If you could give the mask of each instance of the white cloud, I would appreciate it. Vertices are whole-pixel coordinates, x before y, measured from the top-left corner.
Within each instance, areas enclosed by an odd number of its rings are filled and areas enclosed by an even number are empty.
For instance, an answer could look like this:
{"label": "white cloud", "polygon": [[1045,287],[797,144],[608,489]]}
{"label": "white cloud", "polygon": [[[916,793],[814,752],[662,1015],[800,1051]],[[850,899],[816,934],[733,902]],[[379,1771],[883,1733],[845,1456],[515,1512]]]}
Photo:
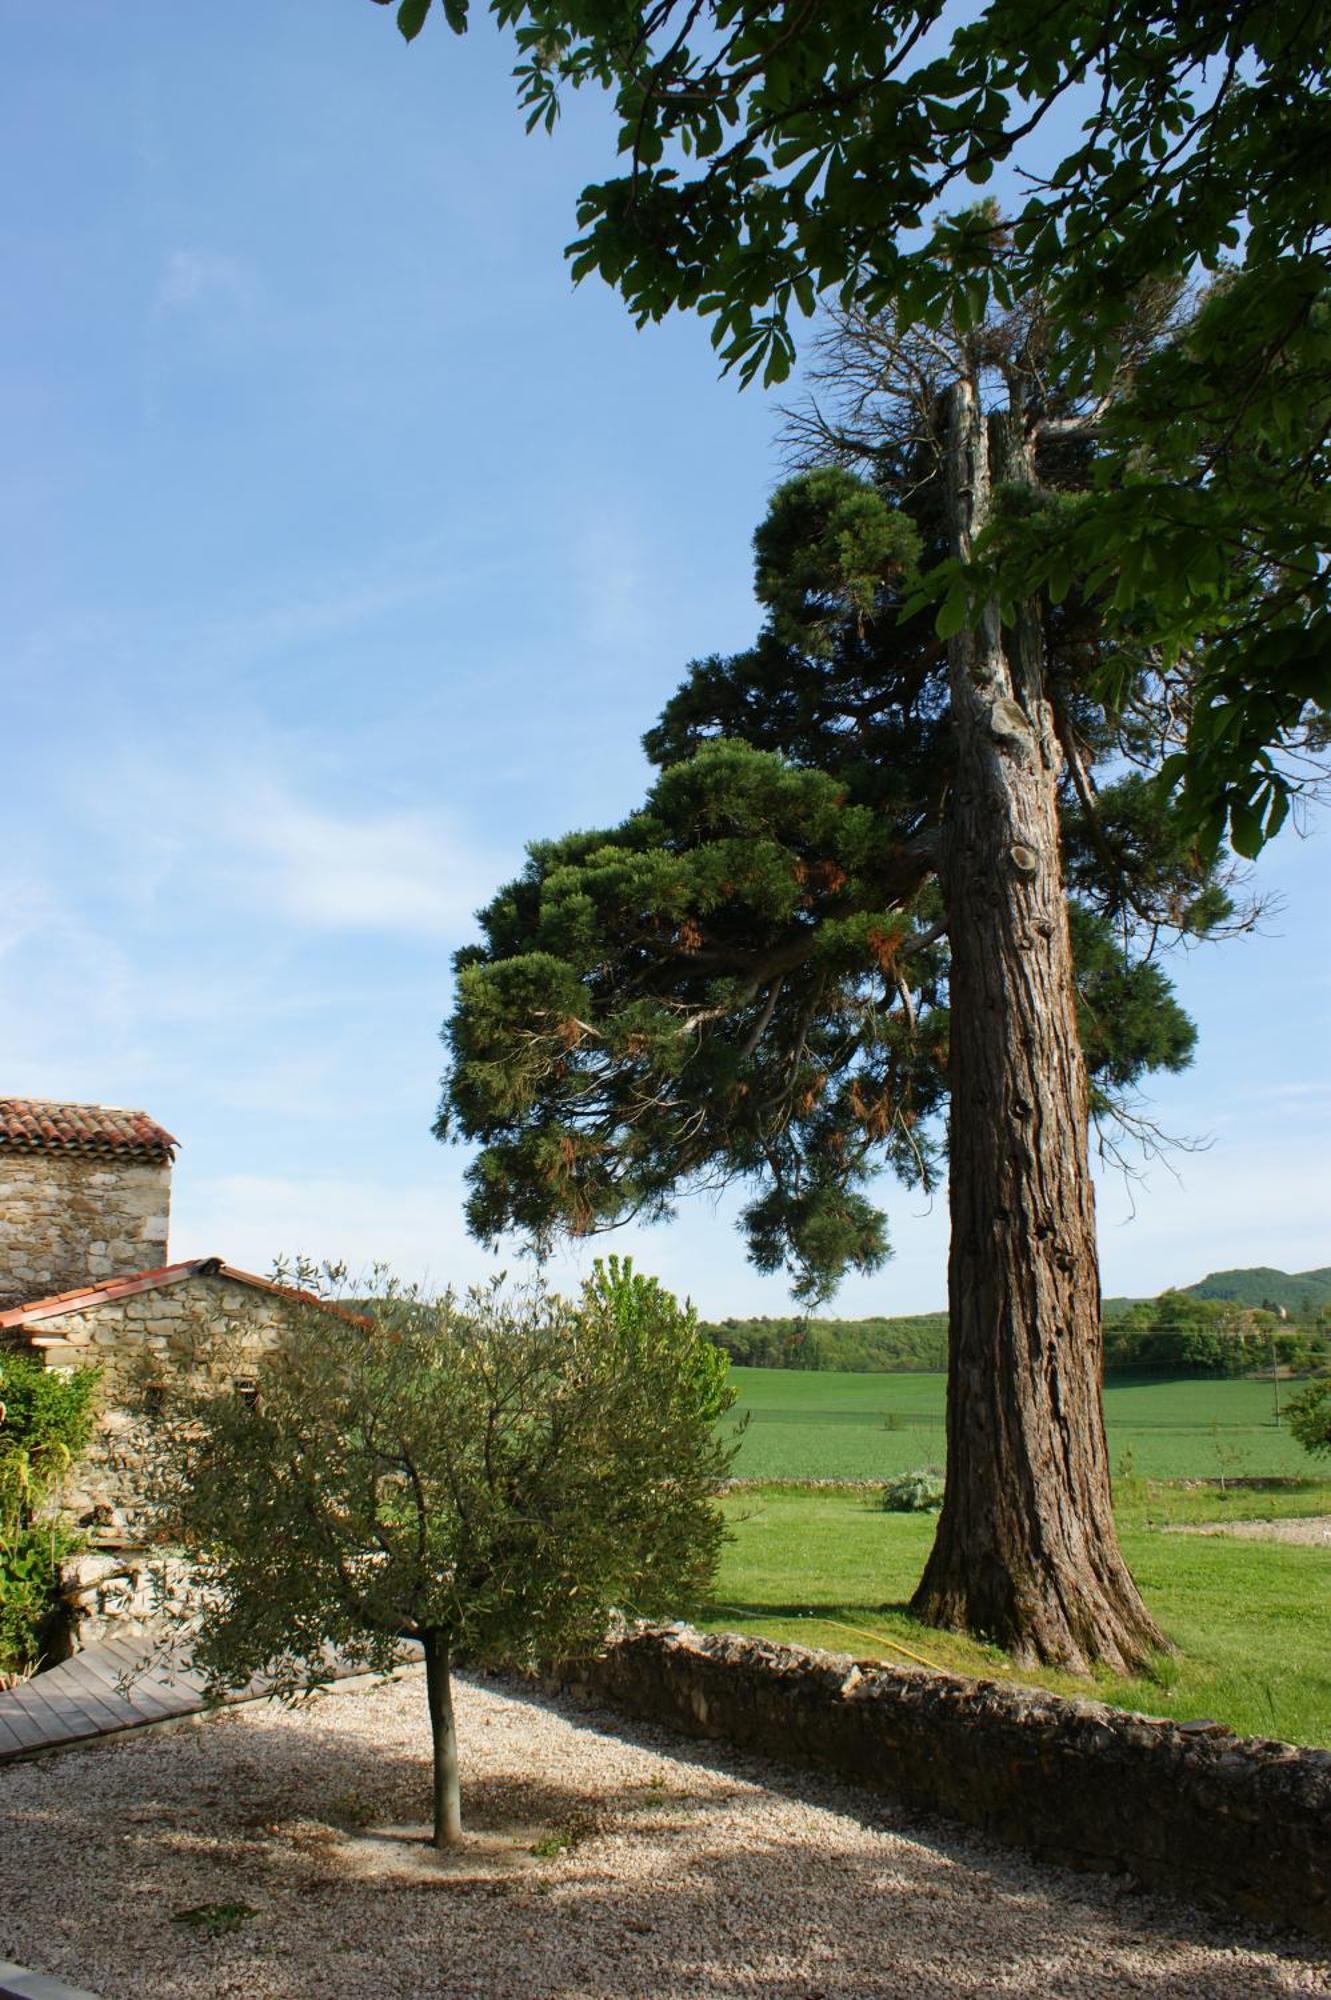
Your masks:
{"label": "white cloud", "polygon": [[1192,1284],[1213,1270],[1267,1265],[1293,1272],[1326,1265],[1331,1259],[1331,1179],[1324,1133],[1313,1126],[1272,1131],[1250,1126],[1226,1132],[1208,1152],[1174,1158],[1174,1175],[1161,1165],[1153,1168],[1144,1186],[1125,1190],[1110,1177],[1102,1181],[1098,1198],[1099,1228],[1105,1291],[1111,1294],[1154,1295],[1167,1286]]}
{"label": "white cloud", "polygon": [[573,569],[576,580],[580,627],[586,640],[594,646],[611,650],[637,650],[655,636],[654,595],[649,586],[651,571],[641,537],[625,520],[606,516],[586,524],[575,532],[573,543]]}
{"label": "white cloud", "polygon": [[204,840],[205,865],[234,900],[314,929],[374,931],[427,939],[455,939],[470,928],[473,911],[492,894],[500,879],[500,863],[442,816],[418,811],[385,811],[327,808],[308,802],[275,778],[238,789],[227,780],[195,819]]}
{"label": "white cloud", "polygon": [[[195,923],[205,908],[242,919],[248,941],[280,943],[296,931],[374,933],[430,942],[455,942],[471,932],[474,912],[521,860],[517,843],[506,853],[479,840],[447,811],[379,804],[370,792],[335,796],[339,773],[291,744],[233,746],[212,758],[194,748],[146,761],[134,756],[103,760],[100,774],[79,773],[67,799],[66,833],[77,817],[85,824],[79,845],[81,902],[95,906],[111,935],[125,915],[165,937],[164,926]],[[304,763],[310,773],[305,783],[288,775],[288,767]],[[48,929],[57,921],[48,895],[42,925]],[[135,801],[132,817],[116,809],[126,797]]]}
{"label": "white cloud", "polygon": [[241,260],[227,254],[191,247],[170,250],[158,279],[153,298],[154,310],[165,313],[192,313],[201,311],[226,318],[250,313],[256,304],[258,288],[252,269]]}

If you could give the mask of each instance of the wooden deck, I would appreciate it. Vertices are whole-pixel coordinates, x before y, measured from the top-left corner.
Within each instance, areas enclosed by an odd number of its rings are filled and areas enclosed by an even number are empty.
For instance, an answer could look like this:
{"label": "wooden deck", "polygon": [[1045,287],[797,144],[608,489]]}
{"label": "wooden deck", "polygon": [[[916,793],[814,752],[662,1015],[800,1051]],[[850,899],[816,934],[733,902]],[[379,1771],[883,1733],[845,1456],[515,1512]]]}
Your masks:
{"label": "wooden deck", "polygon": [[[121,1637],[94,1644],[64,1663],[0,1693],[0,1764],[153,1724],[168,1722],[204,1712],[203,1676],[190,1666],[187,1658],[165,1654],[148,1637]],[[224,1705],[265,1697],[266,1684],[258,1680],[224,1697]],[[333,1679],[357,1672],[355,1668],[333,1669]]]}

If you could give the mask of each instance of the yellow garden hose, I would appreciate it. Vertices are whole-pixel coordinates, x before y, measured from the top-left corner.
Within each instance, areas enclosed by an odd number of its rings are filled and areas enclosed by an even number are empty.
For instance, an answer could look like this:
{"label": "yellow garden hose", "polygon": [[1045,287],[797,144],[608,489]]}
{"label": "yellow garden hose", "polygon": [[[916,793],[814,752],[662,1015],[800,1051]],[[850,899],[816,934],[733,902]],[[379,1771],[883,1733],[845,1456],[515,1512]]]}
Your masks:
{"label": "yellow garden hose", "polygon": [[[913,1662],[935,1672],[945,1672],[946,1670],[896,1641],[878,1633],[854,1626],[836,1618],[810,1613],[810,1617],[820,1624],[829,1625],[871,1640],[901,1654]],[[740,1607],[721,1604],[714,1607],[720,1612],[733,1614],[752,1623],[752,1614],[745,1611]]]}

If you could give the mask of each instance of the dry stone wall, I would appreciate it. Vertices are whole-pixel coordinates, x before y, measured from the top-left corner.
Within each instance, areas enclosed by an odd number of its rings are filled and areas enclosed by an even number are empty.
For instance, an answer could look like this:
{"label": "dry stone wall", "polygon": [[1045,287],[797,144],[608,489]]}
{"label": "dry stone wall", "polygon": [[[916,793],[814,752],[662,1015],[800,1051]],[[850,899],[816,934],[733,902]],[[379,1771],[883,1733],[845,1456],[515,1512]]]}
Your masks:
{"label": "dry stone wall", "polygon": [[572,1693],[695,1736],[718,1738],[766,1755],[826,1767],[918,1810],[945,1815],[1053,1863],[1085,1870],[1130,1874],[1147,1887],[1331,1938],[1331,1752],[1236,1736],[1207,1724],[1197,1729],[1023,1689],[675,1627],[632,1633],[566,1674],[563,1683]]}
{"label": "dry stone wall", "polygon": [[2,1149],[0,1153],[0,1309],[163,1265],[167,1252],[171,1169],[169,1161]]}

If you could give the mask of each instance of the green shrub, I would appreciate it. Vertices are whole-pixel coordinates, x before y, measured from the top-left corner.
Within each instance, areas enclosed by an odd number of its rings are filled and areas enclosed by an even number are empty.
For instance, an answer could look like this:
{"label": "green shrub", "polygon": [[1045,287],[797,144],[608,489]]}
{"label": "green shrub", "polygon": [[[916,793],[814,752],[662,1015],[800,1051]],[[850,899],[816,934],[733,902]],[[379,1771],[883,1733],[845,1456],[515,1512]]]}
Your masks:
{"label": "green shrub", "polygon": [[939,1467],[925,1467],[915,1469],[888,1482],[879,1494],[877,1504],[883,1511],[904,1512],[932,1512],[941,1508],[944,1491],[944,1473]]}
{"label": "green shrub", "polygon": [[50,1503],[63,1478],[86,1445],[92,1428],[96,1370],[56,1373],[26,1354],[0,1352],[0,1674],[22,1673],[39,1663],[44,1633],[55,1604],[60,1563],[77,1548],[80,1538],[50,1514]]}

